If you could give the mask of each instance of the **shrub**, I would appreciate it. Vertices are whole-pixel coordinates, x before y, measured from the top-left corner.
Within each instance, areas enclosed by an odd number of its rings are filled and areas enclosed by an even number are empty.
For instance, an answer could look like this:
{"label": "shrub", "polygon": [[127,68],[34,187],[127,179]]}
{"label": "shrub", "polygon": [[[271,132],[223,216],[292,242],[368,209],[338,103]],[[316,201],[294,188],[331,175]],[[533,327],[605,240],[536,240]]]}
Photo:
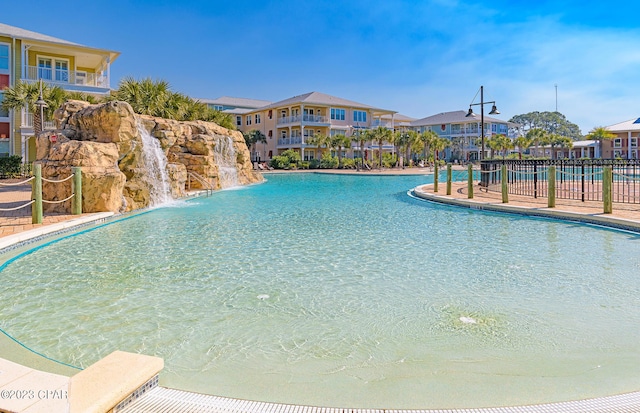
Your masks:
{"label": "shrub", "polygon": [[322,156],[320,163],[320,168],[326,169],[330,169],[337,168],[338,166],[338,160],[337,158],[332,156],[329,152],[324,152]]}
{"label": "shrub", "polygon": [[17,155],[12,155],[12,156],[0,158],[0,177],[13,177],[21,174],[22,164],[22,160],[21,156]]}

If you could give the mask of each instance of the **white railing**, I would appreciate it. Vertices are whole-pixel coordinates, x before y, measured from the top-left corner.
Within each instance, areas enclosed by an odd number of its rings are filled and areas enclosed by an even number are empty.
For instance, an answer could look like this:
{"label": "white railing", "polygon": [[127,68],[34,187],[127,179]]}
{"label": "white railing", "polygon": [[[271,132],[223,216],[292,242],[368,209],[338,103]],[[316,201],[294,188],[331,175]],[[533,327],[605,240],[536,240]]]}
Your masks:
{"label": "white railing", "polygon": [[301,136],[297,136],[295,137],[291,137],[279,138],[277,143],[279,146],[286,145],[291,145],[304,143]]}
{"label": "white railing", "polygon": [[284,124],[304,122],[313,123],[329,123],[329,122],[326,116],[312,115],[305,114],[303,115],[298,115],[281,117],[277,119],[277,124],[280,125]]}
{"label": "white railing", "polygon": [[[21,120],[21,126],[24,128],[32,128],[34,127],[33,120],[33,114],[31,113],[25,113],[23,110]],[[56,129],[54,121],[45,121],[43,124],[43,130],[54,130]]]}
{"label": "white railing", "polygon": [[65,85],[82,85],[100,87],[109,87],[109,82],[107,76],[100,74],[77,71],[47,68],[42,67],[28,66],[27,69],[26,79],[34,81],[42,79],[44,81],[49,83]]}

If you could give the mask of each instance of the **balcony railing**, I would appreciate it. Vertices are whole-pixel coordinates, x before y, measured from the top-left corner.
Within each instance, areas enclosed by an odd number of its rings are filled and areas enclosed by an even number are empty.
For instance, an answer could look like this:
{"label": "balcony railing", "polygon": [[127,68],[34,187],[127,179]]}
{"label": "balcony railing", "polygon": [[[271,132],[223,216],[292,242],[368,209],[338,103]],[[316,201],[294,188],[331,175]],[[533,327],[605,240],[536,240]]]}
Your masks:
{"label": "balcony railing", "polygon": [[105,88],[109,88],[109,81],[106,75],[77,71],[30,66],[27,66],[27,78],[25,79],[34,81],[42,79],[44,81],[49,83],[65,85],[82,85],[100,87]]}
{"label": "balcony railing", "polygon": [[279,125],[304,122],[309,123],[329,123],[329,122],[326,116],[312,115],[305,114],[303,115],[287,116],[278,118],[277,123]]}
{"label": "balcony railing", "polygon": [[[23,110],[21,120],[21,126],[24,128],[32,128],[34,127],[33,120],[33,114],[31,113],[25,113]],[[43,130],[52,130],[56,129],[54,121],[45,121],[43,124]]]}
{"label": "balcony railing", "polygon": [[303,140],[301,136],[294,136],[296,137],[291,137],[279,138],[277,143],[279,146],[288,145],[302,144]]}

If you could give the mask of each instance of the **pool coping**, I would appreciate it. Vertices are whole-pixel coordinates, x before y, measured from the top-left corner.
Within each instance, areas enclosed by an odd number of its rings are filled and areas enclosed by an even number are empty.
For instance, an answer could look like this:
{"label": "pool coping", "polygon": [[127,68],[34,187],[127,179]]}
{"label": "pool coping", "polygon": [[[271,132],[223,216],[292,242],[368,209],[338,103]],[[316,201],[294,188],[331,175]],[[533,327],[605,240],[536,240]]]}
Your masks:
{"label": "pool coping", "polygon": [[420,188],[434,186],[430,184],[418,186],[410,191],[415,197],[432,202],[466,208],[474,210],[480,210],[554,219],[560,220],[601,226],[616,229],[640,233],[640,221],[624,218],[616,217],[598,213],[599,214],[569,211],[562,209],[550,209],[545,207],[525,206],[509,204],[502,204],[491,202],[457,198],[451,196],[429,193]]}

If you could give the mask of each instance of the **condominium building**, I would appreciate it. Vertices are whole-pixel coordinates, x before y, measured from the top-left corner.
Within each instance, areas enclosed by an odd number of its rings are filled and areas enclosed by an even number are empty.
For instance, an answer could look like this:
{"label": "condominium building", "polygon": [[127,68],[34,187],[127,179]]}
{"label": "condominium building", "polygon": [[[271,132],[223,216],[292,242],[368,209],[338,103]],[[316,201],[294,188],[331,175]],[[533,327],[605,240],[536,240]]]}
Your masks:
{"label": "condominium building", "polygon": [[608,131],[616,135],[615,139],[601,141],[601,149],[602,157],[606,159],[618,158],[627,159],[639,159],[640,150],[638,146],[640,138],[640,117],[605,127]]}
{"label": "condominium building", "polygon": [[[0,23],[0,102],[3,98],[2,89],[13,86],[18,82],[37,82],[41,80],[50,85],[57,85],[68,91],[77,91],[99,96],[107,95],[110,90],[110,68],[114,60],[119,56],[118,52],[85,46],[39,33]],[[20,111],[0,111],[0,156],[21,155],[24,160],[33,160],[35,156],[35,139],[33,139],[33,117],[26,107]],[[53,128],[53,123],[45,123],[44,128]]]}
{"label": "condominium building", "polygon": [[[238,129],[243,132],[258,129],[268,138],[266,144],[256,144],[252,151],[252,161],[268,160],[290,148],[299,152],[302,160],[320,159],[322,149],[313,144],[313,136],[319,134],[330,136],[338,134],[352,135],[356,130],[374,128],[378,126],[393,128],[395,111],[383,109],[317,92],[310,92],[263,106],[240,115]],[[345,155],[360,156],[359,149],[354,146],[345,150]],[[392,151],[392,146],[387,144],[383,147],[383,151]],[[373,150],[373,143],[369,143],[365,149]],[[379,150],[376,143],[375,149]]]}
{"label": "condominium building", "polygon": [[[418,132],[433,131],[441,137],[449,139],[452,145],[446,149],[445,159],[451,160],[474,161],[479,160],[482,149],[482,138],[481,119],[480,115],[467,116],[468,112],[461,110],[441,113],[410,122],[410,127]],[[485,143],[487,139],[494,135],[502,134],[514,138],[509,130],[517,125],[491,117],[484,116],[484,129]],[[489,148],[485,145],[485,153],[483,158],[487,158],[489,154]]]}
{"label": "condominium building", "polygon": [[232,116],[236,126],[240,129],[242,125],[243,116],[252,111],[271,104],[273,102],[264,100],[241,98],[224,96],[216,99],[195,99],[205,104],[210,108]]}

